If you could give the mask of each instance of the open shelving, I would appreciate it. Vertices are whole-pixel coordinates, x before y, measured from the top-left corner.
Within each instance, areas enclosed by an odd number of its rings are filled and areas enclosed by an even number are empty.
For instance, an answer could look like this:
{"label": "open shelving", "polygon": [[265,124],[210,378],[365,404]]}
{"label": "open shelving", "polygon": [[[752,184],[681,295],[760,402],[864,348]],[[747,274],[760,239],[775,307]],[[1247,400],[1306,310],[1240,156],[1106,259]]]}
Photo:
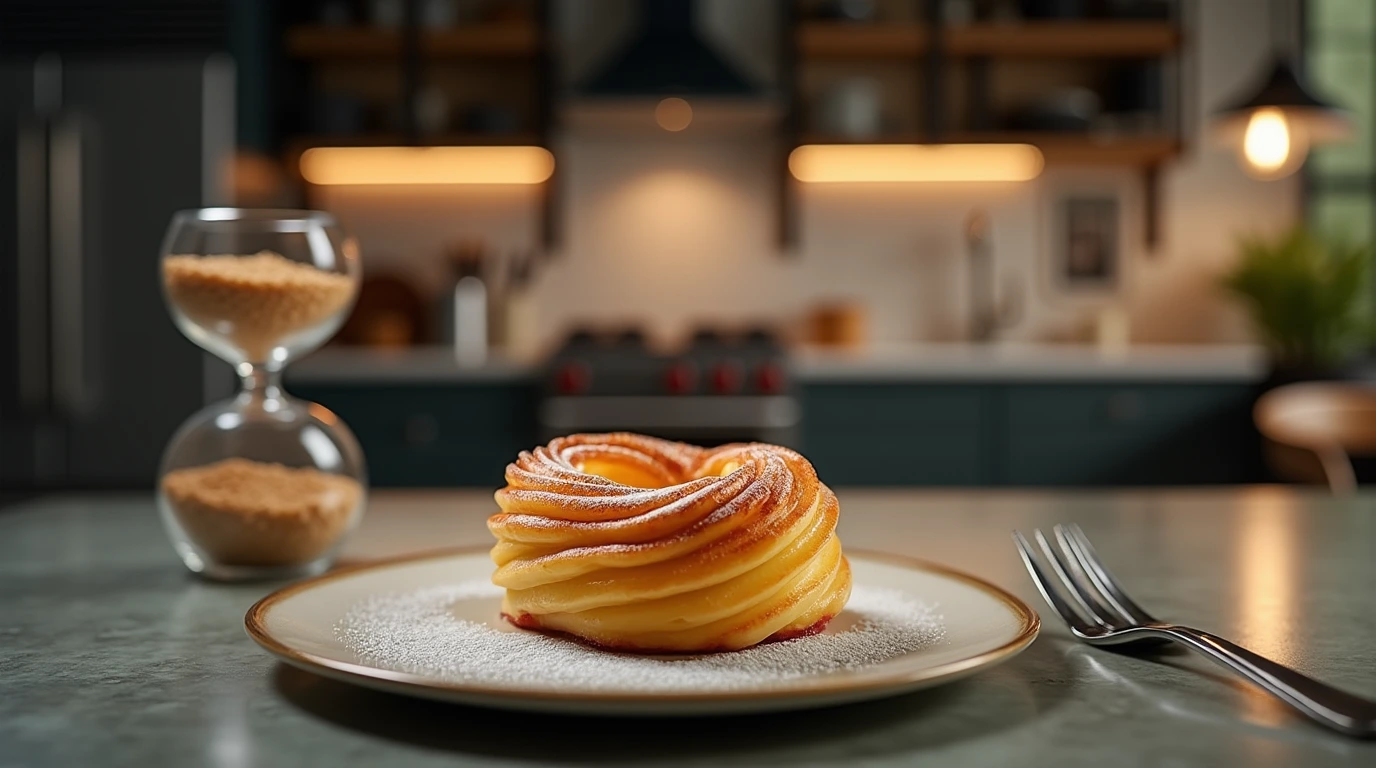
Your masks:
{"label": "open shelving", "polygon": [[949,57],[989,56],[993,57],[1102,58],[1129,58],[1163,56],[1178,50],[1183,42],[1181,32],[1175,24],[1155,21],[1035,21],[1014,23],[981,23],[946,27],[935,33],[929,24],[910,23],[888,24],[849,24],[829,22],[806,22],[799,25],[795,37],[799,55],[806,57],[865,58],[905,57],[924,54],[937,47]]}
{"label": "open shelving", "polygon": [[[1159,170],[1185,150],[1180,113],[1181,80],[1188,72],[1181,63],[1187,42],[1177,8],[1169,19],[977,20],[948,24],[939,0],[891,0],[878,6],[887,16],[878,21],[855,22],[803,19],[809,3],[791,2],[783,39],[783,73],[787,98],[785,155],[803,144],[1026,143],[1039,147],[1048,166],[1063,165],[1130,168],[1140,172],[1146,192],[1145,238],[1151,245],[1157,236],[1157,181]],[[1009,93],[1025,99],[1037,90],[1071,85],[1078,76],[1086,86],[1102,86],[1112,71],[1145,66],[1156,67],[1158,106],[1132,129],[1093,125],[1084,130],[1031,130],[1007,118]],[[890,88],[912,82],[912,90],[902,96],[903,116],[874,136],[846,137],[820,132],[809,116],[819,99],[818,84],[870,71]],[[780,233],[786,244],[796,239],[794,216],[796,184],[789,176],[784,162]],[[837,72],[830,80],[818,73]]]}
{"label": "open shelving", "polygon": [[[417,37],[420,53],[427,57],[475,58],[530,57],[537,54],[541,45],[540,30],[532,23],[493,22],[469,24],[444,30],[421,31]],[[292,56],[314,59],[384,57],[401,55],[407,43],[404,31],[362,27],[333,27],[302,25],[293,27],[286,32],[286,50]]]}
{"label": "open shelving", "polygon": [[[292,103],[276,111],[283,116],[275,132],[287,169],[298,168],[302,152],[318,147],[446,146],[451,147],[536,146],[552,151],[553,76],[550,37],[550,0],[505,0],[485,6],[487,15],[480,19],[462,19],[443,27],[426,27],[421,20],[421,0],[403,0],[403,12],[393,27],[357,20],[350,23],[320,24],[318,4],[292,5],[282,16],[280,37],[287,85],[282,92],[293,94]],[[555,187],[558,171],[542,184],[542,239],[548,246],[556,240]],[[303,185],[309,198],[312,187]]]}

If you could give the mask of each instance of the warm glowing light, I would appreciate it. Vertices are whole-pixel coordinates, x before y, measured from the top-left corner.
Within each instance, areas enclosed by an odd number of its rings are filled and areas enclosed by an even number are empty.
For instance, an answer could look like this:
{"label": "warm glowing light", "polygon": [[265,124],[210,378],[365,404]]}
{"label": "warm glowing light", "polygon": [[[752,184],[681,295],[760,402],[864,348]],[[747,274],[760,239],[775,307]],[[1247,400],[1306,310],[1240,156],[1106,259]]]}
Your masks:
{"label": "warm glowing light", "polygon": [[306,150],[300,158],[301,175],[310,183],[324,185],[538,184],[548,179],[554,171],[554,158],[548,150],[534,146],[483,146],[479,147],[319,147]]}
{"label": "warm glowing light", "polygon": [[1284,165],[1290,153],[1290,133],[1283,114],[1274,109],[1261,109],[1254,113],[1249,121],[1244,138],[1244,150],[1247,160],[1262,171],[1273,171]]}
{"label": "warm glowing light", "polygon": [[1242,149],[1243,167],[1253,176],[1263,179],[1277,179],[1292,173],[1303,163],[1307,150],[1306,143],[1297,128],[1279,108],[1267,107],[1255,110],[1249,119],[1243,136]]}
{"label": "warm glowing light", "polygon": [[[1235,640],[1254,651],[1283,664],[1298,665],[1304,661],[1296,652],[1295,638],[1301,638],[1310,627],[1306,624],[1304,571],[1300,562],[1307,545],[1296,524],[1303,512],[1288,495],[1257,487],[1243,494],[1235,514],[1240,526],[1231,541],[1236,572],[1237,595],[1228,595],[1232,620],[1238,631]],[[1275,725],[1291,716],[1286,708],[1268,697],[1254,695],[1249,691],[1239,699],[1251,719],[1267,725]]]}
{"label": "warm glowing light", "polygon": [[661,100],[655,108],[655,117],[659,126],[666,131],[677,132],[684,130],[691,124],[693,117],[693,111],[691,106],[688,102],[680,98],[672,97]]}
{"label": "warm glowing light", "polygon": [[1036,147],[1024,144],[975,144],[895,145],[805,145],[794,150],[789,159],[789,168],[796,179],[806,182],[1016,182],[1032,180],[1041,174],[1044,164],[1042,154]]}

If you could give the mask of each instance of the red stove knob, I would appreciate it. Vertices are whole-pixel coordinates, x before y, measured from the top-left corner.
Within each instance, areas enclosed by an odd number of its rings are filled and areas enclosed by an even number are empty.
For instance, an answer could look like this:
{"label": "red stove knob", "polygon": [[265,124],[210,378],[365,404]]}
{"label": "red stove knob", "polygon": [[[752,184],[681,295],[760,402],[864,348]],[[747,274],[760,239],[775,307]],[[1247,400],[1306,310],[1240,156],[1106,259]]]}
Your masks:
{"label": "red stove knob", "polygon": [[591,381],[591,371],[586,364],[577,361],[565,363],[556,373],[555,381],[556,387],[561,394],[568,395],[582,394],[589,388]]}
{"label": "red stove knob", "polygon": [[781,366],[774,363],[764,363],[756,369],[755,383],[760,392],[767,394],[778,394],[784,390],[786,382],[785,374]]}
{"label": "red stove knob", "polygon": [[713,368],[711,379],[712,389],[719,394],[729,394],[740,389],[742,382],[741,366],[733,362],[722,362]]}
{"label": "red stove knob", "polygon": [[667,370],[665,376],[665,387],[671,394],[685,394],[690,392],[695,388],[697,381],[697,369],[691,362],[681,361],[670,366]]}

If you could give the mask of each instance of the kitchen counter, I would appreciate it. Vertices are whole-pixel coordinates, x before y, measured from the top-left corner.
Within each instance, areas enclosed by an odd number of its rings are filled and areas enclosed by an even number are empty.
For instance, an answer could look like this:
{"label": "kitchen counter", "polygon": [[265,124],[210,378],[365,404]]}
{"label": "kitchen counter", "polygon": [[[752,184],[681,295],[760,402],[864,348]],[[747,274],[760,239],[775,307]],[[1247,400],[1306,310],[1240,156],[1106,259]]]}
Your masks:
{"label": "kitchen counter", "polygon": [[[877,344],[853,351],[834,351],[805,348],[792,354],[795,377],[802,383],[842,381],[908,382],[947,381],[1018,382],[1091,380],[1260,382],[1269,370],[1264,348],[1250,345],[1135,345],[1119,351],[1104,351],[1091,345],[994,343],[989,345],[953,344]],[[301,383],[339,383],[532,382],[539,375],[539,365],[528,361],[511,361],[496,353],[485,365],[460,367],[448,347],[425,347],[395,350],[336,348],[325,349],[289,367],[289,381]]]}
{"label": "kitchen counter", "polygon": [[1091,345],[994,343],[985,345],[955,344],[875,345],[852,352],[805,349],[796,354],[794,366],[797,376],[805,382],[846,381],[908,382],[921,381],[1039,382],[1084,380],[1154,382],[1158,381],[1261,382],[1269,368],[1264,348],[1250,345],[1135,345],[1117,350],[1103,350]]}
{"label": "kitchen counter", "polygon": [[[373,766],[508,765],[545,763],[703,765],[914,765],[1244,764],[1255,766],[1376,765],[1376,742],[1357,742],[1323,730],[1202,660],[1182,653],[1142,659],[1077,644],[1053,618],[1031,648],[1002,666],[941,688],[868,704],[780,715],[634,722],[507,713],[418,701],[353,687],[279,665],[244,635],[242,614],[274,585],[216,585],[184,574],[161,531],[151,497],[103,495],[44,499],[0,508],[0,765],[268,765]],[[1198,491],[1089,493],[842,491],[842,533],[847,545],[902,552],[955,565],[1008,588],[1046,615],[1008,539],[1008,531],[1072,520],[1081,523],[1137,598],[1162,616],[1193,622],[1360,694],[1376,697],[1375,497],[1339,499],[1266,487]],[[493,509],[490,493],[378,493],[346,556],[352,561],[487,540],[483,519]]]}
{"label": "kitchen counter", "polygon": [[320,350],[288,367],[286,374],[289,383],[325,383],[358,384],[381,383],[498,383],[525,384],[534,382],[539,368],[535,363],[512,360],[494,351],[481,365],[460,366],[451,348],[443,345],[393,349],[331,347]]}

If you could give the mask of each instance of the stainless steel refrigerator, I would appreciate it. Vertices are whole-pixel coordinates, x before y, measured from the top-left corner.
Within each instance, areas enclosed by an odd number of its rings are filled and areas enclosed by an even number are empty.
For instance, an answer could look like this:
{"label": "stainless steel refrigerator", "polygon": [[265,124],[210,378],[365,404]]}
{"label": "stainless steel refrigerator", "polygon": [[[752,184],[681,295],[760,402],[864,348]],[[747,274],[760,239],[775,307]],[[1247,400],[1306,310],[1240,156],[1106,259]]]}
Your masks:
{"label": "stainless steel refrigerator", "polygon": [[227,368],[208,366],[204,355],[173,328],[160,295],[158,258],[165,228],[174,210],[222,203],[234,136],[233,64],[224,54],[153,51],[39,52],[0,59],[0,490],[93,487],[151,487],[162,448],[176,427],[206,400],[206,376],[228,376]]}

